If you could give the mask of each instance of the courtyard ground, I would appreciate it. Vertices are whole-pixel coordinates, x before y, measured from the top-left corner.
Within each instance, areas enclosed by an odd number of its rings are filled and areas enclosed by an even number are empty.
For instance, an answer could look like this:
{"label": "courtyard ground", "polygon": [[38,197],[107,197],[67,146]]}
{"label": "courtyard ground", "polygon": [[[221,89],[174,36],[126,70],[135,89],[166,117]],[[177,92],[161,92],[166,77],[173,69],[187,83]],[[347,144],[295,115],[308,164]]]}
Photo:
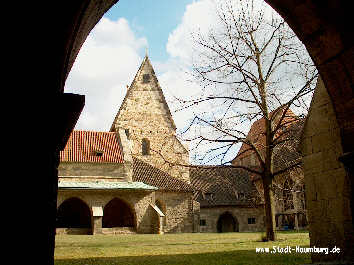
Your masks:
{"label": "courtyard ground", "polygon": [[[310,254],[296,253],[296,246],[301,247],[309,247],[309,237],[307,232],[277,232],[278,240],[275,242],[261,242],[262,233],[206,233],[172,234],[159,235],[151,234],[121,235],[88,235],[84,236],[80,235],[56,235],[55,261],[55,265],[74,264],[86,265],[131,264],[138,265],[175,264],[184,265],[189,264],[193,265],[236,264],[298,264],[311,263]],[[274,250],[274,246],[277,251],[281,249],[285,251],[289,247],[293,249],[290,253],[270,253]],[[269,253],[257,253],[255,248],[269,248]]]}

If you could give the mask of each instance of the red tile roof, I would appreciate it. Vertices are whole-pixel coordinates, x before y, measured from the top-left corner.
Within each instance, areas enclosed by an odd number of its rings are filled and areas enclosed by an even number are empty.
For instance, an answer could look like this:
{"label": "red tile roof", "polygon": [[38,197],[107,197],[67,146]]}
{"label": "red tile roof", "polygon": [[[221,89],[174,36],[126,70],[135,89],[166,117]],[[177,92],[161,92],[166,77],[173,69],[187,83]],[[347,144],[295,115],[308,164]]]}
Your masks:
{"label": "red tile roof", "polygon": [[[265,120],[266,119],[262,118],[253,123],[246,138],[247,139],[254,143],[255,147],[259,150],[264,150],[265,146],[266,139],[265,136]],[[244,157],[246,157],[254,153],[254,151],[252,150],[246,150],[251,148],[250,147],[247,143],[243,143],[238,153],[233,162],[233,164],[236,164],[236,161]],[[286,124],[286,128],[298,120],[295,114],[289,109],[288,109],[286,114],[282,122],[282,124]],[[270,117],[271,116],[277,112],[274,111],[270,113]],[[280,112],[276,114],[278,115],[282,115],[283,111]]]}
{"label": "red tile roof", "polygon": [[117,134],[114,132],[104,132],[82,131],[73,131],[70,136],[66,145],[63,151],[60,151],[60,162],[83,162],[106,163],[123,163],[123,154],[118,141]]}

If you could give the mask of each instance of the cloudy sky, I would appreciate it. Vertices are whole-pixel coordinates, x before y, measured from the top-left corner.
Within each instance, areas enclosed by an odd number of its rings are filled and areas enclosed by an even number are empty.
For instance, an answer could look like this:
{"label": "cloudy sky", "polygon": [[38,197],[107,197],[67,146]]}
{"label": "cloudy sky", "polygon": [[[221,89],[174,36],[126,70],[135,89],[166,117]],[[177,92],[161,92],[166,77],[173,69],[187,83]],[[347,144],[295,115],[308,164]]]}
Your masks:
{"label": "cloudy sky", "polygon": [[[86,103],[75,129],[80,130],[108,131],[130,85],[147,51],[158,78],[159,82],[167,100],[177,127],[177,133],[184,130],[194,115],[193,108],[186,111],[175,111],[179,108],[174,97],[186,99],[201,92],[201,87],[196,83],[191,81],[191,76],[185,72],[192,66],[193,50],[193,42],[191,38],[191,32],[198,30],[202,32],[207,32],[212,23],[216,22],[215,5],[214,0],[178,0],[174,1],[164,0],[121,0],[110,9],[93,29],[82,47],[72,68],[65,85],[65,92],[86,95]],[[236,147],[231,153],[232,157],[236,156],[239,147]]]}
{"label": "cloudy sky", "polygon": [[193,115],[193,111],[175,112],[174,97],[187,98],[200,90],[197,84],[190,82],[190,76],[184,72],[191,65],[192,45],[189,33],[195,29],[207,29],[210,22],[214,20],[215,16],[212,12],[214,3],[210,0],[202,0],[198,1],[188,0],[169,1],[163,0],[121,0],[108,11],[91,32],[81,49],[65,84],[65,93],[71,93],[82,94],[86,96],[86,103],[75,129],[82,130],[108,131],[125,95],[127,88],[131,83],[145,55],[146,49],[168,102],[178,130],[183,130],[187,125],[189,120]]}

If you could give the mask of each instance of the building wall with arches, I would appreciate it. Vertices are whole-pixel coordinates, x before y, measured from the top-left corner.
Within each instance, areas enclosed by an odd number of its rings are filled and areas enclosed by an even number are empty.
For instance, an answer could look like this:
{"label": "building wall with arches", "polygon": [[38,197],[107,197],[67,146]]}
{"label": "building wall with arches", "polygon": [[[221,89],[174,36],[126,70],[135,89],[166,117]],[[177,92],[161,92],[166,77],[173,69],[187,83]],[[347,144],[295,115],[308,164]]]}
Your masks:
{"label": "building wall with arches", "polygon": [[[92,225],[91,234],[102,233],[125,233],[129,232],[144,233],[152,233],[153,226],[152,224],[154,213],[150,205],[152,203],[154,203],[154,193],[141,191],[134,192],[130,191],[123,191],[87,190],[83,192],[82,190],[59,190],[57,207],[59,208],[62,203],[71,198],[78,198],[88,205],[91,211]],[[114,199],[119,199],[126,203],[126,204],[131,210],[131,214],[134,214],[134,226],[129,230],[122,228],[120,231],[118,228],[113,231],[115,229],[105,229],[104,225],[102,222],[103,216],[99,216],[100,221],[94,220],[93,211],[92,212],[93,207],[100,207],[104,216],[104,207]]]}
{"label": "building wall with arches", "polygon": [[264,214],[264,210],[262,206],[255,208],[235,206],[220,206],[216,207],[202,207],[200,213],[200,232],[211,232],[215,233],[221,231],[218,231],[218,223],[219,219],[223,214],[228,213],[232,215],[234,219],[237,224],[237,229],[233,232],[258,232],[264,230],[264,222],[263,218]]}

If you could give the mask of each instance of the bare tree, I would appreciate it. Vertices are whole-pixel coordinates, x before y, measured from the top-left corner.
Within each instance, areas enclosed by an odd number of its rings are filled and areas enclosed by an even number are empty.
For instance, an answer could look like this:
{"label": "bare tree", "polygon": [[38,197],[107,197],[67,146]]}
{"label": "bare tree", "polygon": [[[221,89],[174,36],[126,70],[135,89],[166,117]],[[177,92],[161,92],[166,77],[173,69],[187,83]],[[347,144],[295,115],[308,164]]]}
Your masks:
{"label": "bare tree", "polygon": [[[195,32],[193,36],[196,47],[193,69],[193,74],[196,80],[204,87],[200,97],[188,100],[178,99],[180,104],[179,111],[203,104],[208,104],[207,110],[201,113],[197,113],[184,133],[189,132],[189,136],[183,139],[196,143],[195,148],[204,143],[209,143],[213,145],[201,158],[202,162],[207,163],[214,159],[219,159],[223,165],[231,162],[230,154],[239,143],[248,146],[242,153],[253,153],[258,163],[252,166],[239,164],[234,166],[248,171],[261,177],[264,191],[267,240],[275,240],[275,226],[274,193],[273,180],[275,176],[301,164],[298,160],[278,170],[274,168],[274,156],[277,150],[294,145],[294,123],[305,116],[308,108],[307,104],[312,95],[317,76],[317,71],[304,46],[280,16],[271,12],[264,6],[259,7],[259,1],[229,1],[218,1],[217,10],[220,23],[206,34]],[[243,128],[245,123],[250,123],[259,119],[263,120],[262,127],[257,136],[249,137]],[[301,115],[294,115],[290,108],[298,110]],[[192,130],[194,135],[190,137]]]}

